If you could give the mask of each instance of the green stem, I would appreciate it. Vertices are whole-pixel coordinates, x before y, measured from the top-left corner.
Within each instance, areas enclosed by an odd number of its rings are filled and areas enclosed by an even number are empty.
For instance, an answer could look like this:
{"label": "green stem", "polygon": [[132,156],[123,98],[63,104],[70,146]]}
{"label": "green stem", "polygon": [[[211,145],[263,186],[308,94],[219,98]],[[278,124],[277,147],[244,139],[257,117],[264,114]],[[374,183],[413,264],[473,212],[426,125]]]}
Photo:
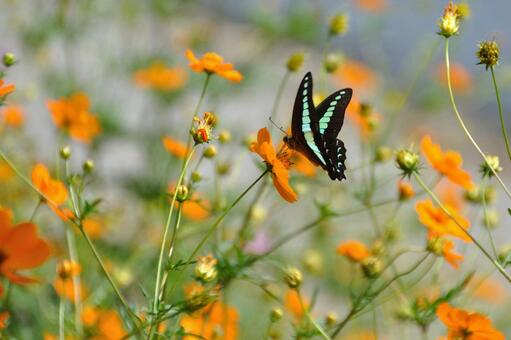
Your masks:
{"label": "green stem", "polygon": [[[278,108],[282,95],[284,89],[288,81],[290,74],[289,70],[287,70],[282,79],[279,85],[276,96],[273,103],[270,115],[270,120],[274,121],[278,113]],[[272,123],[270,126],[270,132],[272,131],[273,125]]]}
{"label": "green stem", "polygon": [[31,222],[33,221],[43,201],[39,198],[37,204],[32,213],[29,220]]}
{"label": "green stem", "polygon": [[503,113],[502,105],[501,101],[500,94],[497,84],[496,78],[493,66],[490,66],[491,75],[493,84],[494,86],[498,108],[501,127],[502,132],[505,143],[507,153],[510,160],[511,160],[511,149],[508,136],[507,131],[504,120]]}
{"label": "green stem", "polygon": [[297,288],[296,287],[296,292],[298,296],[299,302],[301,306],[302,309],[309,320],[316,329],[321,335],[324,339],[329,340],[331,340],[330,336],[325,332],[322,328],[314,319],[310,314],[308,310],[308,306],[307,308],[304,303],[299,289]]}
{"label": "green stem", "polygon": [[65,303],[64,298],[62,295],[59,300],[59,340],[65,340],[65,326]]}
{"label": "green stem", "polygon": [[234,244],[238,243],[240,248],[243,248],[245,241],[247,229],[249,228],[253,211],[254,208],[263,194],[265,189],[268,182],[266,181],[259,186],[259,188],[257,192],[245,213],[242,223],[237,236],[237,242]]}
{"label": "green stem", "polygon": [[[74,297],[75,321],[75,326],[78,336],[82,336],[83,332],[83,328],[81,316],[82,312],[81,279],[80,274],[72,275],[72,280],[74,293]],[[70,260],[74,263],[79,263],[79,261],[76,246],[76,242],[74,232],[72,228],[67,228],[66,233]]]}
{"label": "green stem", "polygon": [[486,163],[494,176],[495,176],[509,198],[511,198],[511,193],[503,181],[491,165],[486,156],[472,136],[465,124],[458,110],[455,100],[452,87],[450,71],[449,50],[449,39],[445,39],[445,62],[446,66],[447,82],[449,94],[450,99],[452,107],[459,124],[470,141],[479,153]]}
{"label": "green stem", "polygon": [[478,241],[463,227],[451,213],[442,203],[438,198],[429,188],[424,182],[420,176],[416,173],[413,174],[415,178],[419,184],[428,194],[442,210],[471,240],[481,251],[507,280],[507,281],[511,283],[511,278],[505,270],[496,259],[494,259]]}
{"label": "green stem", "polygon": [[498,258],[498,253],[493,235],[490,229],[487,211],[486,197],[486,187],[484,184],[481,189],[482,189],[482,193],[481,193],[483,209],[484,219],[485,228],[487,231],[490,241],[491,246],[493,251],[494,258]]}

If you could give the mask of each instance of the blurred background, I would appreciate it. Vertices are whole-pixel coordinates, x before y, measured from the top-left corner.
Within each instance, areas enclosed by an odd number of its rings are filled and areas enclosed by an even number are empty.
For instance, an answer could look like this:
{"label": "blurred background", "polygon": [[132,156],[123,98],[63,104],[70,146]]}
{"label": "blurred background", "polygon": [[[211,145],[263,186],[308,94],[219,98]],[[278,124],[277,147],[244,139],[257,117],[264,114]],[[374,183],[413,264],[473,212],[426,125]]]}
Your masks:
{"label": "blurred background", "polygon": [[[221,0],[75,1],[0,0],[0,53],[13,52],[19,62],[9,70],[6,80],[16,84],[17,90],[9,102],[22,104],[26,119],[24,131],[2,135],[2,147],[22,169],[29,169],[36,160],[52,165],[62,142],[52,121],[46,103],[80,90],[86,93],[102,127],[102,134],[90,144],[65,141],[73,147],[72,164],[78,169],[86,158],[93,158],[97,172],[90,191],[103,199],[100,247],[119,273],[127,276],[126,289],[134,301],[145,304],[141,287],[150,291],[155,260],[164,211],[160,205],[162,182],[176,180],[180,162],[170,162],[160,140],[165,134],[186,142],[190,120],[204,79],[187,67],[186,48],[200,55],[207,51],[216,51],[245,75],[239,85],[214,77],[201,109],[218,114],[220,129],[230,131],[233,141],[221,149],[216,161],[203,164],[201,171],[205,178],[199,191],[206,197],[213,197],[218,184],[213,178],[218,165],[228,165],[229,173],[221,179],[225,202],[229,202],[259,175],[258,160],[251,153],[239,151],[260,127],[266,126],[279,84],[286,73],[286,61],[292,53],[303,52],[306,57],[302,70],[289,76],[275,119],[278,126],[289,127],[296,89],[305,71],[312,71],[317,85],[331,17],[342,12],[350,16],[347,34],[331,39],[330,51],[342,56],[341,67],[316,89],[324,96],[342,87],[354,87],[356,99],[371,104],[381,117],[381,127],[390,133],[386,144],[395,148],[417,144],[426,132],[444,147],[462,152],[466,167],[477,180],[480,158],[454,121],[443,74],[443,39],[437,35],[437,22],[447,1],[429,0],[350,0],[340,1],[274,0],[252,1]],[[510,2],[505,0],[481,1],[466,1],[471,9],[458,37],[451,38],[451,54],[455,75],[455,90],[460,109],[483,149],[506,159],[490,76],[474,57],[479,40],[496,39],[501,47],[501,64],[496,68],[505,111],[511,107],[511,27],[509,23]],[[350,238],[367,239],[370,228],[367,213],[333,221],[285,245],[272,261],[299,265],[307,250],[322,254],[322,274],[311,273],[305,284],[309,297],[318,289],[318,315],[331,310],[343,316],[349,308],[347,292],[337,289],[349,285],[348,264],[334,252],[338,241]],[[270,239],[315,218],[314,200],[328,201],[339,212],[361,205],[343,193],[354,191],[363,174],[356,169],[364,160],[357,124],[348,119],[340,135],[348,148],[348,180],[342,184],[332,183],[322,172],[312,181],[292,180],[300,196],[299,206],[287,204],[269,192],[259,206],[262,216],[254,226],[254,238],[262,228]],[[260,298],[262,292],[242,281],[229,290],[228,301],[239,309],[241,338],[256,339],[268,319],[253,316],[266,313],[271,302]],[[488,294],[463,296],[478,310],[489,314],[499,329],[510,334],[508,290],[494,274]],[[178,70],[178,78],[170,90],[144,87],[137,79],[137,73],[157,62]],[[34,194],[29,193],[18,181],[0,182],[0,203],[20,212],[33,205]],[[453,284],[483,263],[480,277],[491,274],[491,269],[471,246],[461,269],[442,268],[436,273]],[[412,204],[401,210],[402,239],[419,246],[424,244],[424,229],[418,223]],[[377,177],[383,181],[376,198],[394,196],[399,175],[392,162],[377,168]],[[405,334],[410,340],[420,333],[411,325],[400,326],[394,318],[377,320],[382,340]],[[63,239],[62,227],[46,210],[38,221],[45,234],[56,240]],[[509,242],[507,202],[496,201],[503,227],[494,232],[501,246]],[[345,338],[364,339],[365,331],[374,327],[369,314],[356,319]],[[96,292],[92,299],[102,302],[109,289],[100,277],[85,266],[84,271]],[[185,222],[183,246],[194,241],[193,232],[203,230],[212,220],[195,221],[192,217]],[[43,332],[55,307],[50,307],[47,315],[38,315],[33,327]],[[479,235],[486,235],[480,227],[481,212],[474,208],[468,213]],[[240,217],[227,220],[225,233],[238,226]],[[441,335],[445,328],[435,326],[430,335]],[[377,308],[394,312],[392,302]],[[272,129],[275,141],[283,137],[277,129]],[[27,194],[27,203],[8,204],[14,198],[22,202]],[[32,290],[48,293],[48,286]],[[503,177],[510,179],[505,163]],[[177,250],[185,257],[186,246]]]}

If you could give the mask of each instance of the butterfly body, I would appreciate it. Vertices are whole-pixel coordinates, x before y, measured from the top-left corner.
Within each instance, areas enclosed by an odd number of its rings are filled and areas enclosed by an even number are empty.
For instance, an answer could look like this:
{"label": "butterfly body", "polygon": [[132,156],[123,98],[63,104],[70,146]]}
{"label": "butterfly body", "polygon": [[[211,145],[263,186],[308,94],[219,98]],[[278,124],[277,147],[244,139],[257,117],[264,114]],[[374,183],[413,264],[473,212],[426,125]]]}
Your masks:
{"label": "butterfly body", "polygon": [[292,135],[284,137],[284,142],[291,148],[303,154],[314,164],[321,167],[328,172],[329,176],[332,180],[340,180],[345,179],[344,170],[345,172],[346,149],[343,142],[337,136],[343,124],[346,107],[351,99],[352,94],[352,90],[347,88],[335,92],[329,96],[315,108],[313,101],[313,85],[311,73],[309,71],[304,77],[299,87],[294,105],[291,131]]}

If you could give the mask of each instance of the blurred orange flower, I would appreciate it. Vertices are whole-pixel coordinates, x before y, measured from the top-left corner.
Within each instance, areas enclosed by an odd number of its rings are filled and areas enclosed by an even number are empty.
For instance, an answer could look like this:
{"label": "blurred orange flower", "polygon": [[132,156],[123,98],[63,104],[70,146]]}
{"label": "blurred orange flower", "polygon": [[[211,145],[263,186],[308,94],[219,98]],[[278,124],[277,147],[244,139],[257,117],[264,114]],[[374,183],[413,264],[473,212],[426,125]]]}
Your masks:
{"label": "blurred orange flower", "polygon": [[[462,93],[467,93],[471,91],[473,87],[473,79],[470,73],[463,65],[454,63],[450,65],[452,88]],[[445,64],[440,64],[437,69],[436,76],[439,83],[444,86],[447,86],[447,77]]]}
{"label": "blurred orange flower", "polygon": [[85,307],[82,313],[82,321],[83,323],[93,335],[87,339],[96,340],[117,340],[125,338],[127,334],[125,330],[121,319],[116,311],[108,309],[102,309],[90,307]]}
{"label": "blurred orange flower", "polygon": [[184,69],[180,67],[167,67],[160,61],[152,63],[148,68],[137,70],[134,75],[134,80],[137,85],[142,88],[150,88],[165,91],[169,91],[179,89],[183,87],[187,80],[187,75]]}
{"label": "blurred orange flower", "polygon": [[376,12],[380,12],[386,9],[388,4],[386,0],[356,0],[356,3],[358,7],[367,11]]}
{"label": "blurred orange flower", "polygon": [[[191,315],[187,314],[182,317],[180,324],[187,333],[198,335],[202,338],[207,339],[214,339],[233,340],[238,338],[238,328],[239,316],[237,310],[233,307],[220,302],[216,302]],[[196,336],[184,336],[182,340],[187,340],[196,339]]]}
{"label": "blurred orange flower", "polygon": [[502,283],[495,279],[489,277],[482,280],[472,280],[471,283],[473,283],[470,287],[472,291],[472,296],[490,303],[497,304],[502,304],[506,303],[509,296],[508,291],[503,287]]}
{"label": "blurred orange flower", "polygon": [[14,127],[16,128],[21,126],[24,122],[24,115],[22,107],[17,105],[10,105],[5,107],[4,106],[3,112],[2,114],[4,123],[8,126]]}
{"label": "blurred orange flower", "polygon": [[101,127],[97,118],[93,114],[89,112],[90,104],[87,95],[81,92],[76,92],[68,98],[62,98],[58,100],[48,100],[47,105],[56,126],[66,130],[70,136],[78,140],[86,143],[90,143],[94,137],[101,132]]}
{"label": "blurred orange flower", "polygon": [[[65,260],[58,264],[57,271],[57,277],[54,282],[54,287],[58,295],[64,297],[73,302],[75,302],[75,287],[73,281],[73,277],[80,275],[81,271],[81,267],[79,263],[67,260]],[[80,286],[78,297],[82,301],[88,293],[87,289],[83,285],[83,281]]]}
{"label": "blurred orange flower", "polygon": [[308,177],[313,177],[316,173],[316,171],[317,167],[304,156],[299,152],[298,152],[293,153],[291,164],[292,162],[292,169]]}
{"label": "blurred orange flower", "polygon": [[189,66],[193,71],[198,72],[205,72],[209,74],[216,74],[231,81],[236,82],[240,82],[243,78],[242,74],[239,71],[235,70],[233,64],[229,63],[224,63],[224,58],[216,53],[210,52],[205,53],[199,60],[190,49],[186,49],[186,56],[190,62]]}
{"label": "blurred orange flower", "polygon": [[[292,314],[295,319],[300,320],[304,314],[304,310],[300,302],[300,298],[297,291],[294,289],[290,289],[285,292],[284,302],[285,308]],[[307,309],[309,304],[308,299],[302,296],[302,302]]]}
{"label": "blurred orange flower", "polygon": [[13,171],[9,165],[2,160],[0,160],[0,182],[6,182],[13,178],[15,175],[14,171]]}
{"label": "blurred orange flower", "polygon": [[354,92],[367,91],[371,89],[376,85],[377,81],[377,77],[373,70],[364,64],[358,61],[352,60],[344,60],[338,68],[335,74],[338,80],[337,82],[343,87],[349,87],[353,88]]}
{"label": "blurred orange flower", "polygon": [[4,208],[0,208],[0,273],[14,284],[25,284],[37,282],[36,279],[20,275],[16,271],[34,268],[39,266],[45,262],[50,256],[50,246],[46,241],[38,236],[37,232],[37,228],[35,224],[28,222],[12,225],[13,216],[11,211]]}
{"label": "blurred orange flower", "polygon": [[369,138],[379,124],[381,120],[381,115],[370,108],[364,108],[364,105],[359,102],[356,98],[352,98],[347,108],[346,113],[350,120],[358,127],[361,134],[363,138]]}
{"label": "blurred orange flower", "polygon": [[10,315],[8,311],[2,311],[4,312],[0,312],[0,329],[4,329],[7,325],[7,320],[8,320]]}
{"label": "blurred orange flower", "polygon": [[436,244],[438,248],[435,252],[435,254],[440,255],[454,268],[458,270],[460,263],[464,258],[461,254],[454,252],[454,243],[446,238],[441,237],[437,234],[433,232],[429,232],[428,235],[429,242],[432,242],[432,244]]}
{"label": "blurred orange flower", "polygon": [[399,196],[400,200],[404,200],[412,198],[415,194],[415,192],[412,185],[408,182],[403,180],[399,180],[398,183],[398,188]]}
{"label": "blurred orange flower", "polygon": [[13,93],[11,92],[15,91],[15,85],[13,84],[8,84],[4,85],[4,80],[2,79],[0,79],[0,99],[8,94]]}
{"label": "blurred orange flower", "polygon": [[211,207],[208,201],[199,197],[198,195],[194,195],[191,199],[186,201],[182,203],[182,212],[184,216],[191,220],[198,221],[207,219],[210,215],[210,211]]}
{"label": "blurred orange flower", "polygon": [[460,339],[471,340],[503,340],[505,339],[504,335],[493,327],[490,319],[483,315],[475,312],[470,312],[452,307],[447,303],[442,303],[437,308],[436,313],[439,319],[447,326],[448,330],[447,338],[450,340]]}
{"label": "blurred orange flower", "polygon": [[[432,232],[437,235],[441,236],[446,235],[450,235],[461,239],[466,242],[472,242],[465,232],[463,232],[459,226],[439,207],[435,207],[431,200],[427,199],[416,203],[416,210],[420,222]],[[470,226],[470,222],[465,218],[459,214],[456,210],[449,206],[445,206],[460,226],[467,230]]]}
{"label": "blurred orange flower", "polygon": [[165,149],[171,154],[179,158],[183,158],[186,157],[187,151],[187,145],[181,141],[177,140],[174,139],[169,136],[165,136],[162,138],[162,142]]}
{"label": "blurred orange flower", "polygon": [[354,262],[359,262],[371,255],[370,250],[361,242],[354,240],[349,240],[339,244],[337,248],[337,253],[346,257],[350,260]]}
{"label": "blurred orange flower", "polygon": [[451,207],[458,212],[462,210],[464,205],[464,199],[459,187],[455,185],[450,182],[443,182],[437,189],[440,200],[446,205]]}
{"label": "blurred orange flower", "polygon": [[440,145],[433,143],[430,135],[425,135],[421,141],[421,150],[432,167],[440,173],[448,178],[452,182],[459,185],[468,190],[472,189],[474,186],[469,173],[461,168],[463,161],[462,157],[458,152],[450,150],[443,152]]}
{"label": "blurred orange flower", "polygon": [[103,228],[101,223],[98,219],[87,218],[82,221],[82,225],[84,229],[88,236],[92,239],[99,239],[103,233]]}
{"label": "blurred orange flower", "polygon": [[[58,207],[61,205],[67,200],[68,194],[66,186],[61,181],[51,178],[49,171],[45,165],[39,163],[34,166],[32,173],[32,183],[45,197],[41,198],[59,217],[65,221],[74,214],[68,209]],[[47,197],[49,201],[45,201]]]}
{"label": "blurred orange flower", "polygon": [[288,169],[290,164],[287,153],[283,152],[276,153],[276,151],[272,143],[271,137],[268,130],[265,128],[258,130],[257,141],[252,143],[250,147],[250,151],[257,153],[265,162],[268,168],[271,172],[273,183],[282,198],[291,203],[295,202],[297,200],[297,196],[289,184],[289,176]]}

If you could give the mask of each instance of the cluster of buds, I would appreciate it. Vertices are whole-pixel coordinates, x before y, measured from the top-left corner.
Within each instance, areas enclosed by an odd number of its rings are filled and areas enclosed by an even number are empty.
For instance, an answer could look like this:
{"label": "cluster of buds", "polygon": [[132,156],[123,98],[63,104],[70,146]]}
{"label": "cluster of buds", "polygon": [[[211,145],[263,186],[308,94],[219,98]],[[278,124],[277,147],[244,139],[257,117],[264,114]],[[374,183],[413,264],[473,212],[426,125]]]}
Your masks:
{"label": "cluster of buds", "polygon": [[210,255],[205,256],[197,257],[197,262],[195,268],[195,278],[202,282],[210,282],[214,280],[217,276],[217,268],[216,270],[217,259]]}
{"label": "cluster of buds", "polygon": [[482,174],[483,178],[486,177],[491,178],[493,175],[498,173],[502,171],[503,169],[500,165],[500,161],[498,156],[488,155],[486,155],[486,160],[480,167],[480,171]]}
{"label": "cluster of buds", "polygon": [[329,35],[332,36],[337,36],[345,34],[347,32],[349,23],[349,18],[347,14],[343,13],[340,13],[331,18],[329,28]]}
{"label": "cluster of buds", "polygon": [[298,72],[301,68],[304,62],[305,58],[305,54],[302,52],[297,52],[293,54],[292,54],[287,61],[286,66],[289,72]]}
{"label": "cluster of buds", "polygon": [[459,31],[460,23],[460,19],[461,19],[459,10],[457,5],[450,2],[444,9],[443,16],[440,18],[438,24],[440,29],[441,30],[437,33],[447,38],[457,34]]}
{"label": "cluster of buds", "polygon": [[404,175],[408,177],[417,172],[420,164],[419,159],[419,155],[411,150],[403,149],[398,151],[396,155],[396,165],[402,170]]}
{"label": "cluster of buds", "polygon": [[498,44],[494,41],[484,41],[478,44],[478,49],[476,55],[479,60],[478,64],[485,65],[486,69],[494,66],[498,64],[500,51]]}
{"label": "cluster of buds", "polygon": [[202,118],[196,117],[193,118],[194,125],[190,131],[190,135],[191,134],[196,144],[208,143],[211,138],[212,129],[216,126],[217,122],[217,118],[213,113],[209,112],[205,112]]}

